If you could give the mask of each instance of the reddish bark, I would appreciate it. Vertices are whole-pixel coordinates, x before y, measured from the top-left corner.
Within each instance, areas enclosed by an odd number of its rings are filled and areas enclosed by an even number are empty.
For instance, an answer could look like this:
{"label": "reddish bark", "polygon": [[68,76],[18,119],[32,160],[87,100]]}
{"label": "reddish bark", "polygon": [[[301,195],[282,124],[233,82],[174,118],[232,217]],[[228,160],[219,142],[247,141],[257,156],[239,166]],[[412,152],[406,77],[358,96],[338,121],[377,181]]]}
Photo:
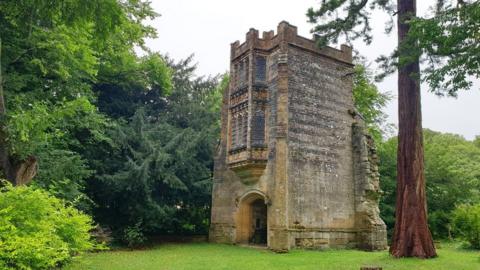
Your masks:
{"label": "reddish bark", "polygon": [[[398,101],[399,123],[397,166],[397,173],[396,221],[390,253],[396,257],[413,257],[428,258],[435,257],[436,253],[431,234],[428,228],[424,170],[424,158],[421,111],[421,101],[419,76],[420,72],[418,58],[417,61],[400,67],[398,71]],[[397,0],[398,8],[398,38],[399,46],[405,39],[409,29],[408,25],[403,22],[410,17],[416,15],[416,0]],[[401,59],[403,51],[399,50]]]}

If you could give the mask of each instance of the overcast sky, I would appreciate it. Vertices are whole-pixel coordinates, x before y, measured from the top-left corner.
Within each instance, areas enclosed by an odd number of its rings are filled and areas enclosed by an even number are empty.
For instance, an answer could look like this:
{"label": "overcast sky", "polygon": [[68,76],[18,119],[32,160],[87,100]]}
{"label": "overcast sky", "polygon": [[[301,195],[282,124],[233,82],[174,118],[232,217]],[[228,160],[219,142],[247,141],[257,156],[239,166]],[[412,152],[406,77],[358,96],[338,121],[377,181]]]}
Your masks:
{"label": "overcast sky", "polygon": [[[297,0],[293,1],[281,0],[242,0],[238,1],[220,0],[152,0],[152,6],[161,16],[150,23],[158,30],[159,37],[154,40],[150,40],[146,43],[152,50],[167,54],[176,60],[183,59],[194,53],[198,66],[197,75],[213,75],[227,71],[229,67],[230,43],[238,40],[243,43],[247,31],[252,27],[261,31],[276,30],[276,26],[280,21],[285,20],[298,27],[299,34],[306,37],[311,37],[310,30],[313,26],[308,24],[305,14],[309,7],[318,6],[318,0]],[[469,139],[473,139],[476,135],[480,135],[480,84],[477,80],[474,87],[468,92],[461,92],[458,98],[439,98],[428,92],[427,85],[422,85],[423,126],[432,130],[460,134]],[[390,36],[384,34],[384,23],[387,17],[378,11],[372,14],[372,24],[374,36],[374,41],[368,47],[360,41],[354,43],[354,48],[364,55],[371,64],[371,68],[375,69],[374,59],[381,54],[389,54],[396,45],[396,34],[394,30]],[[395,124],[398,122],[396,93],[397,89],[396,85],[397,76],[393,75],[378,84],[379,89],[390,92],[395,96],[387,107],[388,121]],[[428,14],[428,6],[435,1],[417,1],[419,14]]]}

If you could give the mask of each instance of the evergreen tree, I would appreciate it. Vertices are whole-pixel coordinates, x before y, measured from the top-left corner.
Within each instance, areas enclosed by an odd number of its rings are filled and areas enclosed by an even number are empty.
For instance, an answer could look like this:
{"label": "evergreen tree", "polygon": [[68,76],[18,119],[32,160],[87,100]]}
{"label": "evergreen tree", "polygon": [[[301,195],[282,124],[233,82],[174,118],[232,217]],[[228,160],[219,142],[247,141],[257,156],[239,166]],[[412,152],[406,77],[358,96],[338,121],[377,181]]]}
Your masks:
{"label": "evergreen tree", "polygon": [[[100,164],[98,172],[89,183],[89,194],[97,204],[94,214],[101,223],[112,228],[117,237],[130,245],[138,244],[151,236],[162,234],[207,234],[210,209],[210,197],[211,175],[213,167],[213,152],[219,132],[218,122],[220,97],[225,85],[225,78],[219,86],[218,78],[199,78],[194,75],[195,69],[190,58],[177,63],[167,60],[173,72],[172,82],[173,88],[170,95],[157,95],[148,97],[147,102],[143,102],[143,96],[131,99],[129,111],[134,111],[133,116],[127,118],[124,110],[119,114],[115,111],[118,103],[126,100],[123,94],[129,95],[129,91],[119,91],[120,95],[110,95],[108,105],[99,109],[113,112],[111,115],[123,115],[117,128],[110,133],[113,144],[91,150],[97,155],[95,164]],[[109,155],[109,160],[106,164],[103,160],[103,155]],[[143,94],[146,89],[138,91]]]}

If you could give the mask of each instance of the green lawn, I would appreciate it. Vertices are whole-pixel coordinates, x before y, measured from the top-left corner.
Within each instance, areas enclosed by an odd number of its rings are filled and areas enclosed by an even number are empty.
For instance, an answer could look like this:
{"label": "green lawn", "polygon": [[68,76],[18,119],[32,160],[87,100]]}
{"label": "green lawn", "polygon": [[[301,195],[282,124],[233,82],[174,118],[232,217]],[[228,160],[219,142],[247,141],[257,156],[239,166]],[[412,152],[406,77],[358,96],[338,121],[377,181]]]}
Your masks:
{"label": "green lawn", "polygon": [[191,269],[207,269],[212,270],[219,269],[232,270],[236,269],[247,270],[259,269],[263,270],[274,269],[313,269],[338,270],[351,269],[359,270],[361,266],[382,266],[384,270],[420,270],[424,269],[445,270],[461,269],[466,270],[480,270],[480,252],[458,249],[452,244],[444,245],[438,250],[439,258],[426,260],[414,259],[395,259],[389,256],[387,252],[365,252],[353,250],[337,250],[319,251],[295,250],[285,254],[278,254],[265,250],[227,245],[200,243],[196,244],[164,244],[148,250],[136,251],[113,251],[83,255],[75,259],[69,266],[65,267],[66,270],[110,269],[119,270],[127,269],[136,270],[146,270],[153,269],[157,270],[170,269],[174,270]]}

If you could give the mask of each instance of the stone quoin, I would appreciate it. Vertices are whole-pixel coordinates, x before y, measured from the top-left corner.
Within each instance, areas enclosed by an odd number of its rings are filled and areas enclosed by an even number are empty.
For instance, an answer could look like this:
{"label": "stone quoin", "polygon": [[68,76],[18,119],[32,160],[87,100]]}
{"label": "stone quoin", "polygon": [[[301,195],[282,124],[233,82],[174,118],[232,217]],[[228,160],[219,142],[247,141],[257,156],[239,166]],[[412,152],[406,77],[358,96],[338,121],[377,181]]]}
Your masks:
{"label": "stone quoin", "polygon": [[343,44],[339,50],[330,47],[318,48],[314,41],[297,35],[297,28],[286,22],[281,22],[275,35],[273,31],[263,32],[261,39],[257,30],[251,28],[244,43],[234,42],[231,47],[230,85],[223,97],[220,141],[215,158],[212,200],[211,224],[209,238],[211,242],[226,243],[264,244],[274,251],[287,251],[293,247],[314,248],[357,248],[367,250],[384,250],[387,246],[385,224],[379,216],[378,200],[380,194],[376,152],[372,139],[367,135],[360,115],[355,111],[352,92],[353,70],[351,48]]}

